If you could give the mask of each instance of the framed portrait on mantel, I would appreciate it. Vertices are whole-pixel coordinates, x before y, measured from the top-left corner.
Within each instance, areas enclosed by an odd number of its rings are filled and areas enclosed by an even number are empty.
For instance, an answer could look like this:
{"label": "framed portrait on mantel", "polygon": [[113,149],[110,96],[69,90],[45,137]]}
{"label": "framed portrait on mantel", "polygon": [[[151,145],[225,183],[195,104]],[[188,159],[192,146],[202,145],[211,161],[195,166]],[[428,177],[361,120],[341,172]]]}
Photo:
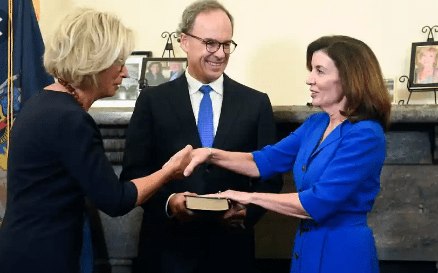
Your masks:
{"label": "framed portrait on mantel", "polygon": [[144,58],[141,71],[140,82],[140,90],[146,88],[150,88],[175,79],[182,75],[185,71],[187,67],[187,58]]}
{"label": "framed portrait on mantel", "polygon": [[114,96],[97,100],[91,107],[134,107],[136,99],[137,99],[141,91],[175,79],[182,75],[185,71],[187,67],[187,58],[150,58],[146,57],[142,54],[137,55],[131,55],[125,63],[130,77],[122,79],[122,83]]}
{"label": "framed portrait on mantel", "polygon": [[140,74],[144,56],[130,55],[127,60],[125,64],[128,71],[129,77],[122,80],[122,83],[114,96],[97,100],[91,107],[134,107],[135,103],[140,91],[139,84]]}
{"label": "framed portrait on mantel", "polygon": [[438,88],[438,42],[431,41],[429,42],[425,42],[413,43],[412,46],[410,72],[409,80],[410,80],[411,89],[419,89]]}
{"label": "framed portrait on mantel", "polygon": [[388,78],[384,78],[384,81],[387,88],[390,99],[392,104],[396,104],[397,102],[396,90],[395,87],[396,81],[394,77],[390,77]]}

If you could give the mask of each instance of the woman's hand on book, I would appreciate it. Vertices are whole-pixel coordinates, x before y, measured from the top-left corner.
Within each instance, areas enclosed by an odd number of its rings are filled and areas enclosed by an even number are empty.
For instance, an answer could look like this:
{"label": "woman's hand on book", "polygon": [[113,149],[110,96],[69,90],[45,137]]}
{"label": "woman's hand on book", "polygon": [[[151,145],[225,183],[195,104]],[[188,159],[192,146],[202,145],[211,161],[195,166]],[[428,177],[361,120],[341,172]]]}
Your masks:
{"label": "woman's hand on book", "polygon": [[228,191],[213,194],[207,195],[205,196],[217,197],[221,197],[229,199],[234,201],[244,206],[248,205],[252,202],[250,202],[251,193],[245,192],[236,191],[232,190],[226,190]]}

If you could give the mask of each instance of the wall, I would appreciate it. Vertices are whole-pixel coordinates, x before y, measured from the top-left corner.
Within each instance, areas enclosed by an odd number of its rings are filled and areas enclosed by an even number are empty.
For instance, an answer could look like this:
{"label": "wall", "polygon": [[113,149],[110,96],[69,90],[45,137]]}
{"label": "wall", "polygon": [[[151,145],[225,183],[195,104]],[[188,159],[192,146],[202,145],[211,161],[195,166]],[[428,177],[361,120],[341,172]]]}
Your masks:
{"label": "wall", "polygon": [[[235,18],[235,31],[233,39],[239,44],[231,58],[226,73],[240,82],[267,93],[270,97],[273,105],[302,105],[310,101],[308,89],[305,83],[307,72],[305,65],[305,54],[307,45],[320,36],[334,34],[348,35],[363,40],[373,49],[379,60],[385,77],[398,77],[409,74],[409,68],[412,42],[425,42],[428,36],[420,31],[424,25],[432,26],[438,24],[436,5],[436,0],[424,0],[420,1],[408,0],[370,0],[366,1],[350,0],[335,0],[331,1],[319,0],[298,1],[280,0],[221,0],[225,7],[229,9]],[[41,4],[41,17],[40,24],[42,33],[45,40],[55,27],[57,22],[70,10],[77,6],[86,6],[115,13],[122,18],[126,25],[134,29],[137,34],[136,50],[151,50],[156,57],[161,57],[166,40],[160,37],[163,31],[174,31],[177,27],[183,10],[193,0],[162,0],[158,1],[146,0],[43,0]],[[433,93],[413,94],[413,103],[433,102]],[[404,83],[397,82],[396,89],[400,99],[406,99],[408,94]],[[176,57],[185,57],[184,52],[176,45]]]}

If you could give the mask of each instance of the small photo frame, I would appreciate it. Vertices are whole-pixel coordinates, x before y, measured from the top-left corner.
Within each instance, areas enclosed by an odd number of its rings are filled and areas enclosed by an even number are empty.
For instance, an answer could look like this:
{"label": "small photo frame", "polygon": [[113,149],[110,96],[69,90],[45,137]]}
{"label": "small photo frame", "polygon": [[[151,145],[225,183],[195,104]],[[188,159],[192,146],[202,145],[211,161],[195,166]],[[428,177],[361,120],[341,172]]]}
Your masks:
{"label": "small photo frame", "polygon": [[113,97],[104,98],[100,99],[93,103],[92,107],[135,107],[135,102],[140,92],[139,83],[144,56],[136,55],[132,55],[127,58],[125,65],[126,65],[128,71],[129,77],[122,80],[122,83],[116,93]]}
{"label": "small photo frame", "polygon": [[184,73],[187,68],[187,58],[144,58],[143,61],[140,80],[140,89],[148,88],[156,86],[166,82],[171,81],[179,77]]}
{"label": "small photo frame", "polygon": [[152,57],[152,51],[134,51],[130,54],[134,56],[139,56],[148,57],[148,58]]}
{"label": "small photo frame", "polygon": [[438,88],[438,42],[431,41],[433,42],[427,42],[413,43],[412,46],[411,58],[410,71],[409,81],[412,89],[417,89]]}
{"label": "small photo frame", "polygon": [[391,77],[387,78],[384,78],[384,81],[388,91],[389,97],[390,95],[390,100],[392,104],[396,104],[397,102],[396,91],[395,87],[396,81],[395,77]]}

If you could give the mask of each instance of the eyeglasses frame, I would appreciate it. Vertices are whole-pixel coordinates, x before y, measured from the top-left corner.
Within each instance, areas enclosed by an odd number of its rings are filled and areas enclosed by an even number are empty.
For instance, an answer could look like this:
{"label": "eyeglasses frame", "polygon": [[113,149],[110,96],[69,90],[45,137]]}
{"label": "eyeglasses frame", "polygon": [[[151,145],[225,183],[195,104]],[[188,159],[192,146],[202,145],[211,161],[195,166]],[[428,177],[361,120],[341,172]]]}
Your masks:
{"label": "eyeglasses frame", "polygon": [[[234,52],[237,47],[237,43],[236,43],[232,40],[225,42],[221,42],[214,40],[212,40],[208,41],[204,39],[194,35],[187,33],[182,33],[188,36],[196,39],[200,41],[205,44],[206,48],[207,51],[211,53],[216,53],[220,48],[222,45],[223,52],[226,54],[230,54]],[[226,43],[230,43],[234,44],[234,50],[228,53],[225,52],[225,47],[224,47]],[[212,42],[214,42],[219,44],[219,45],[216,50],[212,52],[213,51],[208,50],[208,44]]]}

